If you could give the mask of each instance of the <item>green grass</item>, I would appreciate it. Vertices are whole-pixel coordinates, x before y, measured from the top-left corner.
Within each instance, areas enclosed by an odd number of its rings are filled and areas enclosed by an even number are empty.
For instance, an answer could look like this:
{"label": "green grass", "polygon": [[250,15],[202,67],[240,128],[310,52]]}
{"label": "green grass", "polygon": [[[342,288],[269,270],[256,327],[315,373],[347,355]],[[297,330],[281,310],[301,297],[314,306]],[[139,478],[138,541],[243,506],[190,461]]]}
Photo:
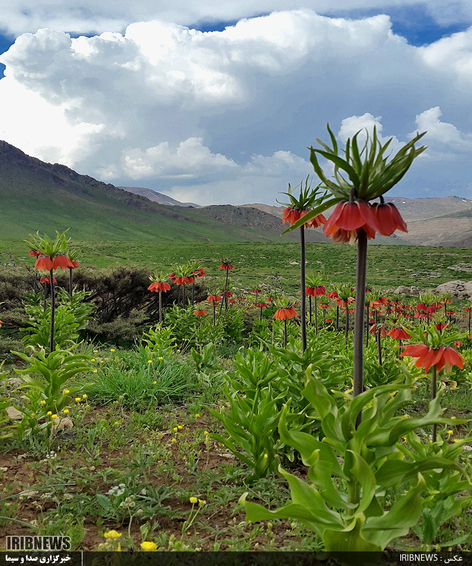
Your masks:
{"label": "green grass", "polygon": [[[153,271],[157,269],[170,270],[172,264],[185,262],[193,258],[201,263],[210,277],[221,278],[223,273],[219,268],[222,258],[228,258],[236,266],[230,277],[236,292],[240,288],[251,290],[261,285],[278,291],[297,292],[299,283],[299,245],[293,242],[271,243],[237,242],[218,242],[106,241],[102,242],[75,240],[75,233],[71,233],[72,245],[80,251],[82,258],[82,268],[93,267],[103,268],[124,265],[135,265]],[[445,248],[402,246],[368,245],[367,285],[384,289],[393,289],[400,285],[417,285],[423,288],[434,288],[442,283],[457,279],[472,281],[472,272],[449,269],[460,264],[472,265],[472,248]],[[356,246],[307,243],[307,274],[323,273],[324,285],[342,283],[354,284]],[[33,261],[28,254],[28,246],[21,240],[0,240],[0,256],[5,266],[12,265],[11,255],[15,264],[21,266],[33,266]]]}
{"label": "green grass", "polygon": [[192,380],[192,374],[187,364],[177,359],[170,361],[146,352],[141,348],[140,352],[122,351],[111,357],[94,361],[97,368],[94,373],[93,384],[87,388],[87,392],[98,404],[107,404],[116,403],[126,408],[141,411],[152,405],[161,405],[167,403],[182,401],[196,390],[196,378]]}

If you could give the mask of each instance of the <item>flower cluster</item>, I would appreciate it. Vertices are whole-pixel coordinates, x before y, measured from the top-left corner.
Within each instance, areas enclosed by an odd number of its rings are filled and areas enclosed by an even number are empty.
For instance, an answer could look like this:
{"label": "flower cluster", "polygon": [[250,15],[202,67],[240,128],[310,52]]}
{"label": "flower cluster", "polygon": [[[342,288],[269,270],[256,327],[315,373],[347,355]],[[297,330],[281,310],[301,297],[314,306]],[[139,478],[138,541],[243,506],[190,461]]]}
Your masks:
{"label": "flower cluster", "polygon": [[416,362],[416,367],[422,367],[427,373],[432,366],[435,366],[437,371],[440,371],[444,368],[446,372],[451,370],[453,366],[457,366],[461,369],[463,369],[464,358],[452,347],[447,347],[431,348],[425,344],[419,344],[417,345],[407,345],[401,355],[402,356],[408,356],[418,358]]}
{"label": "flower cluster", "polygon": [[407,227],[398,210],[394,204],[381,202],[379,203],[370,204],[361,199],[342,200],[335,208],[324,227],[324,234],[336,242],[354,242],[357,238],[361,229],[365,232],[368,239],[374,239],[376,233],[386,236],[392,235],[394,231],[398,229],[407,233]]}
{"label": "flower cluster", "polygon": [[293,307],[293,306],[290,305],[285,308],[280,308],[275,312],[274,317],[275,319],[282,320],[293,318],[297,316],[297,313]]}

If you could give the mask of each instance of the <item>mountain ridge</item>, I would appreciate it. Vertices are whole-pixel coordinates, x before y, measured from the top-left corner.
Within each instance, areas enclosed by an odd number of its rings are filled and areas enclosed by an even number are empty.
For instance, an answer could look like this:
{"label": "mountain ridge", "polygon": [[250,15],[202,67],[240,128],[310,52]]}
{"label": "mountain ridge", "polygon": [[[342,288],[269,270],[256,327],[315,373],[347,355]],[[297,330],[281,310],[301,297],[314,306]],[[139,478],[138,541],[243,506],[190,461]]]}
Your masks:
{"label": "mountain ridge", "polygon": [[[298,240],[298,230],[282,236],[285,226],[281,222],[284,207],[256,203],[240,205],[217,205],[201,206],[194,203],[182,203],[162,193],[140,187],[118,187],[78,173],[65,165],[46,163],[25,153],[5,141],[0,141],[0,197],[2,201],[2,222],[0,226],[0,238],[24,238],[36,231],[48,233],[61,232],[70,227],[76,238],[89,239],[138,241],[142,240],[171,241],[186,240],[207,241],[273,241]],[[408,234],[397,232],[393,238],[377,237],[375,243],[464,247],[472,247],[472,200],[454,196],[437,198],[420,198],[388,197],[398,208],[408,225]],[[306,231],[307,242],[330,242],[319,229]],[[164,199],[168,204],[161,204],[153,198]],[[138,190],[145,193],[141,194],[128,189]]]}

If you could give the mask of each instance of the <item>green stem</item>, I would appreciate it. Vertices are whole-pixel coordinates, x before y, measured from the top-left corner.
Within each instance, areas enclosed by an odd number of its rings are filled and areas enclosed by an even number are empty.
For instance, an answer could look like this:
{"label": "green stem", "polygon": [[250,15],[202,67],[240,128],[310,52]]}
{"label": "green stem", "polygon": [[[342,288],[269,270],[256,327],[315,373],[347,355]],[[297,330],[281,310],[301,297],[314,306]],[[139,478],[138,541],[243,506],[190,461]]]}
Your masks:
{"label": "green stem", "polygon": [[[354,333],[354,357],[353,380],[353,397],[360,395],[364,389],[364,378],[363,374],[364,366],[364,349],[363,344],[364,334],[363,330],[364,324],[366,275],[367,255],[367,235],[361,227],[358,232],[357,266],[356,267],[356,301],[357,307],[355,310]],[[357,417],[356,426],[359,425],[362,419],[361,411]]]}
{"label": "green stem", "polygon": [[51,309],[50,332],[50,352],[54,352],[54,335],[55,313],[55,294],[54,277],[54,273],[52,268],[50,271],[50,279],[51,301]]}
{"label": "green stem", "polygon": [[69,267],[69,294],[72,298],[73,294],[73,274],[72,272],[73,268]]}
{"label": "green stem", "polygon": [[227,289],[228,277],[229,272],[227,268],[226,270],[226,276],[223,294],[221,301],[219,313],[219,316],[221,316],[223,305],[225,298],[225,294]]}
{"label": "green stem", "polygon": [[365,303],[366,268],[367,250],[367,239],[365,231],[359,228],[358,241],[356,277],[356,305],[358,305],[355,311],[354,338],[354,397],[363,392],[363,342],[364,308],[362,308]]}
{"label": "green stem", "polygon": [[349,315],[349,305],[350,304],[346,303],[346,307],[345,328],[345,345],[347,345],[348,339],[349,328],[350,324]]}
{"label": "green stem", "polygon": [[46,311],[47,305],[48,286],[48,284],[46,283],[44,283],[43,296],[43,311]]}
{"label": "green stem", "polygon": [[355,514],[358,505],[360,500],[360,487],[356,479],[352,478],[350,481],[348,489],[348,502],[357,506],[352,509],[348,509],[346,513],[347,516],[351,516]]}
{"label": "green stem", "polygon": [[[437,370],[435,365],[432,366],[431,381],[431,397],[433,400],[436,398],[437,392]],[[432,441],[436,443],[437,437],[437,423],[433,423],[432,437]]]}
{"label": "green stem", "polygon": [[377,342],[378,356],[378,360],[379,366],[382,366],[382,355],[381,342],[381,338],[380,329],[378,329],[377,332]]}
{"label": "green stem", "polygon": [[162,293],[163,292],[159,291],[159,323],[162,323]]}
{"label": "green stem", "polygon": [[306,327],[306,306],[305,283],[305,279],[306,275],[305,270],[305,239],[304,224],[300,228],[300,269],[301,291],[301,326],[302,348],[302,352],[305,352],[307,346]]}

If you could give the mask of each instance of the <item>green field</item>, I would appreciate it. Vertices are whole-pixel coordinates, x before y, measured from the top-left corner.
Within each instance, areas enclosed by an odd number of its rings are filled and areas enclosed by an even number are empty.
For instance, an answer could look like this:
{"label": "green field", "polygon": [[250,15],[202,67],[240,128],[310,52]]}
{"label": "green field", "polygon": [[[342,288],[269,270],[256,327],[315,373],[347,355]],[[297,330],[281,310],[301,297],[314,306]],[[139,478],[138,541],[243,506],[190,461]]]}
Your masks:
{"label": "green field", "polygon": [[[236,288],[251,289],[258,286],[275,287],[286,292],[293,292],[298,288],[299,274],[299,245],[293,242],[277,243],[234,242],[230,243],[151,242],[80,242],[72,240],[71,246],[80,250],[82,268],[93,267],[102,268],[126,265],[143,267],[152,271],[161,269],[165,272],[174,264],[182,263],[191,259],[198,260],[205,269],[209,277],[221,277],[219,266],[222,259],[229,259],[236,267],[230,274]],[[417,285],[423,288],[434,288],[444,282],[459,279],[465,281],[472,281],[472,249],[403,246],[369,245],[368,254],[367,285],[382,289],[393,289],[400,285]],[[356,246],[308,243],[307,248],[307,275],[322,273],[325,285],[340,283],[354,284]],[[33,266],[33,260],[28,254],[28,245],[20,240],[2,240],[0,244],[0,255],[3,265]]]}

